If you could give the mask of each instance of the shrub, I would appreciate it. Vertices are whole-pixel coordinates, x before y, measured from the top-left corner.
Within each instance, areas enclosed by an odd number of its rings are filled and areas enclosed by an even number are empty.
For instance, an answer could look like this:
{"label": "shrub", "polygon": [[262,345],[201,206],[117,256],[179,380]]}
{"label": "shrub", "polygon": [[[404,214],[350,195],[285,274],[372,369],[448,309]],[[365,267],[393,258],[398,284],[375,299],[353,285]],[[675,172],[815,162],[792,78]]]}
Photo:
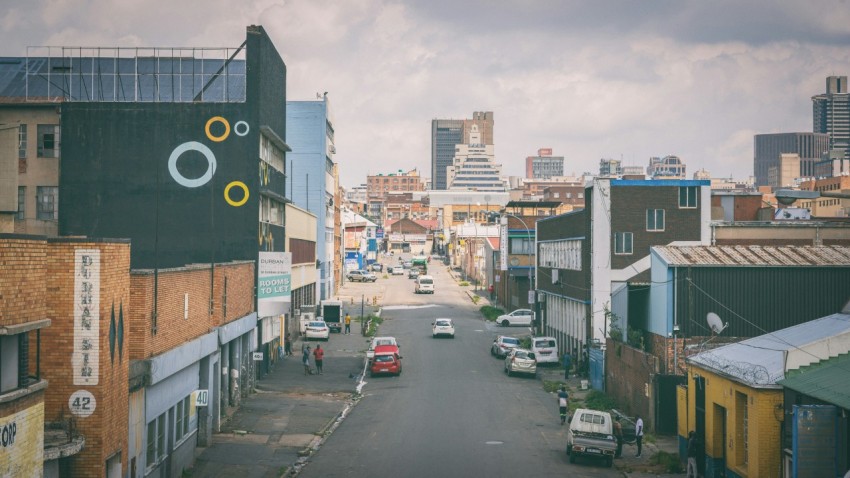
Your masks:
{"label": "shrub", "polygon": [[681,473],[684,471],[680,460],[677,454],[673,454],[664,451],[660,451],[650,458],[650,463],[663,466],[667,473]]}
{"label": "shrub", "polygon": [[462,287],[466,287],[470,285],[471,284],[467,281],[462,281],[458,283]]}
{"label": "shrub", "polygon": [[477,305],[478,302],[480,301],[481,297],[477,295],[473,295],[471,299],[473,303]]}
{"label": "shrub", "polygon": [[587,395],[585,399],[586,407],[595,410],[606,411],[617,408],[619,407],[615,399],[598,390],[591,390]]}
{"label": "shrub", "polygon": [[484,305],[479,310],[484,316],[486,320],[495,321],[497,317],[504,314],[504,310],[500,308],[488,305]]}
{"label": "shrub", "polygon": [[377,330],[383,319],[380,317],[371,315],[362,319],[368,321],[369,327],[367,331],[366,335],[371,337],[376,336]]}

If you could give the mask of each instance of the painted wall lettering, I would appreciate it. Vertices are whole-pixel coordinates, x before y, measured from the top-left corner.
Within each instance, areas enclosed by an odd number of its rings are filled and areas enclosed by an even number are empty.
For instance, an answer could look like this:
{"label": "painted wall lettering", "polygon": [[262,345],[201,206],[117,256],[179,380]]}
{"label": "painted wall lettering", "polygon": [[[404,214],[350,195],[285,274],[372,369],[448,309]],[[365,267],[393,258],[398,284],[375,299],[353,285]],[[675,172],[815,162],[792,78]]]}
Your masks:
{"label": "painted wall lettering", "polygon": [[80,249],[75,251],[74,318],[74,346],[72,355],[73,385],[97,385],[99,374],[99,335],[100,251],[95,249]]}

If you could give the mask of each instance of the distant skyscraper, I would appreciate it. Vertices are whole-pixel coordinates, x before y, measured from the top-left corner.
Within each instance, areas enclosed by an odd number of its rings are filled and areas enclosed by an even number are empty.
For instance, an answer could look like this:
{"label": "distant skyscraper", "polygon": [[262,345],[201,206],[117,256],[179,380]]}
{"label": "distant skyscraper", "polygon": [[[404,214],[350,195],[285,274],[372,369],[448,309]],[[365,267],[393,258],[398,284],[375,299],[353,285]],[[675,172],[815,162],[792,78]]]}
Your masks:
{"label": "distant skyscraper", "polygon": [[784,153],[797,153],[800,157],[800,177],[814,176],[814,165],[829,148],[829,135],[821,133],[814,133],[801,132],[795,133],[760,134],[754,136],[754,169],[756,186],[769,186],[769,171],[771,167],[779,167],[780,155]]}
{"label": "distant skyscraper", "polygon": [[493,112],[474,112],[472,119],[457,120],[449,119],[432,119],[431,146],[431,166],[432,190],[444,190],[448,188],[447,173],[446,168],[452,166],[457,144],[469,144],[471,126],[476,125],[481,136],[481,143],[493,145],[493,129],[494,125]]}
{"label": "distant skyscraper", "polygon": [[563,176],[563,169],[564,157],[560,156],[556,157],[552,155],[552,148],[542,148],[538,149],[537,156],[530,156],[526,158],[526,178],[535,179],[548,179],[552,177],[556,177]]}
{"label": "distant skyscraper", "polygon": [[600,159],[599,174],[600,177],[609,177],[620,176],[622,173],[621,161],[613,159],[607,158]]}
{"label": "distant skyscraper", "polygon": [[469,144],[460,144],[456,146],[457,151],[453,160],[453,166],[447,168],[448,190],[506,191],[505,181],[501,179],[501,165],[494,162],[494,146],[490,144],[484,144],[476,124],[470,126]]}
{"label": "distant skyscraper", "polygon": [[828,76],[826,80],[826,92],[812,97],[813,105],[813,131],[817,133],[826,133],[830,135],[829,142],[830,149],[838,149],[846,151],[850,148],[850,96],[847,89],[847,76]]}
{"label": "distant skyscraper", "polygon": [[658,157],[651,157],[649,163],[647,170],[647,175],[651,178],[686,179],[686,166],[678,156],[669,155],[662,158]]}

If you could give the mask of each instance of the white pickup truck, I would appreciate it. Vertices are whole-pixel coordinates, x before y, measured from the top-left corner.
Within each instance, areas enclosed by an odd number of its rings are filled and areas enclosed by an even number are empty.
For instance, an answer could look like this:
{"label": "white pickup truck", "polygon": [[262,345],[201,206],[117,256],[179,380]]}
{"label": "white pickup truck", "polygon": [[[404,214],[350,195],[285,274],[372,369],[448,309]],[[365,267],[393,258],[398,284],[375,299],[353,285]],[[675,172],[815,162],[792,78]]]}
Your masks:
{"label": "white pickup truck", "polygon": [[616,449],[616,441],[613,435],[613,426],[612,419],[609,413],[595,410],[583,409],[576,409],[573,415],[567,434],[567,443],[566,452],[569,456],[570,463],[574,463],[576,458],[581,455],[603,459],[607,467],[611,467]]}

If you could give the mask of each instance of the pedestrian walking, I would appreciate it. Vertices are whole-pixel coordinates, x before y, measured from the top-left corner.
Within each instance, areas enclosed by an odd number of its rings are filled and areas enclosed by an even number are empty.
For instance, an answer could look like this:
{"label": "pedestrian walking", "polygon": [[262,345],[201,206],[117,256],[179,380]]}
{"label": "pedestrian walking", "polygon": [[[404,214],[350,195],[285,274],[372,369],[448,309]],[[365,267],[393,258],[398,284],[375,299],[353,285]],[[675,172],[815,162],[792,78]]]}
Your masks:
{"label": "pedestrian walking", "polygon": [[290,333],[286,333],[285,337],[284,346],[284,356],[291,356],[292,354],[292,342],[291,335]]}
{"label": "pedestrian walking", "polygon": [[570,375],[571,366],[572,358],[569,352],[566,352],[563,357],[563,362],[565,370],[564,375],[564,379],[569,379]]}
{"label": "pedestrian walking", "polygon": [[310,367],[310,349],[309,345],[303,349],[302,356],[302,362],[304,366],[304,374],[307,375],[313,374]]}
{"label": "pedestrian walking", "polygon": [[557,394],[559,407],[561,425],[564,425],[567,420],[568,414],[568,394],[564,385],[563,384]]}
{"label": "pedestrian walking", "polygon": [[687,445],[687,478],[698,478],[697,461],[696,463],[697,451],[697,439],[694,431],[690,431],[689,433]]}
{"label": "pedestrian walking", "polygon": [[323,361],[324,351],[319,344],[317,345],[315,350],[314,350],[313,354],[315,358],[316,369],[318,374],[323,374]]}
{"label": "pedestrian walking", "polygon": [[616,439],[617,447],[614,457],[619,459],[622,455],[623,435],[621,420],[621,416],[616,415],[613,424],[613,431],[615,439]]}
{"label": "pedestrian walking", "polygon": [[642,441],[644,433],[644,423],[640,415],[636,415],[635,430],[635,436],[636,440],[637,452],[636,457],[641,457],[642,453]]}
{"label": "pedestrian walking", "polygon": [[494,285],[492,284],[490,284],[488,288],[489,296],[490,294],[490,299],[491,301],[494,300],[495,296],[494,295]]}
{"label": "pedestrian walking", "polygon": [[344,320],[345,328],[345,332],[343,332],[347,335],[350,334],[350,330],[351,318],[349,313],[346,313]]}

